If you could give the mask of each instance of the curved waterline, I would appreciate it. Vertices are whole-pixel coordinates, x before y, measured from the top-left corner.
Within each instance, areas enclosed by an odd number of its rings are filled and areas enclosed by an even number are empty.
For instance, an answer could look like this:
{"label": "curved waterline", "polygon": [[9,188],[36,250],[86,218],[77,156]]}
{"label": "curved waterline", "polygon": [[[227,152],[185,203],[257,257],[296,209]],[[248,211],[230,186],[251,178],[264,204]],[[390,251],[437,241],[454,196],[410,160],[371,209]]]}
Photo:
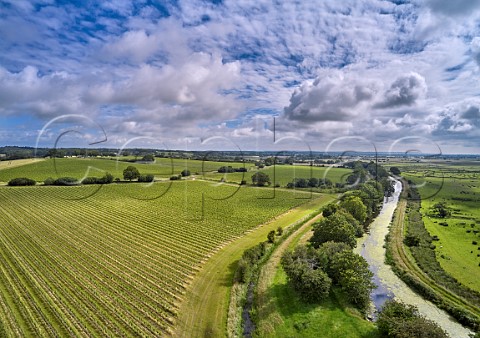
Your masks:
{"label": "curved waterline", "polygon": [[354,252],[362,255],[368,262],[371,270],[374,274],[374,281],[378,288],[372,292],[372,300],[376,309],[379,309],[387,299],[394,298],[408,304],[416,306],[421,314],[427,318],[435,322],[452,337],[459,338],[468,338],[472,332],[457,322],[444,311],[440,309],[432,303],[424,299],[409,288],[399,277],[395,275],[390,266],[385,263],[385,238],[389,231],[389,227],[395,210],[397,206],[402,186],[401,181],[395,181],[395,191],[392,197],[386,198],[380,213],[370,226],[370,233],[358,240],[357,247]]}

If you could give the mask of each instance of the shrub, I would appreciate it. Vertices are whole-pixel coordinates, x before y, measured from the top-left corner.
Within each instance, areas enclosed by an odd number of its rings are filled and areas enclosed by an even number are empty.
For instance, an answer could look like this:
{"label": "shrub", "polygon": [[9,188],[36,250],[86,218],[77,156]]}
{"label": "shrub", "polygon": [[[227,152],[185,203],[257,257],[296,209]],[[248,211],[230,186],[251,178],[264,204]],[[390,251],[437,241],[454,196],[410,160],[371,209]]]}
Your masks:
{"label": "shrub", "polygon": [[420,242],[420,239],[416,236],[408,234],[405,238],[403,242],[404,242],[404,244],[410,247],[414,246],[418,246]]}
{"label": "shrub", "polygon": [[95,177],[88,177],[84,179],[83,179],[81,183],[85,185],[92,184],[97,184],[98,179]]}
{"label": "shrub", "polygon": [[413,306],[403,304],[394,300],[389,300],[384,305],[378,317],[377,326],[382,336],[402,338],[421,337],[436,337],[440,338],[449,336],[435,323],[427,319],[419,314],[417,308]]}
{"label": "shrub", "polygon": [[53,185],[60,186],[67,186],[78,185],[78,181],[76,178],[70,177],[63,177],[56,179],[53,184]]}
{"label": "shrub", "polygon": [[47,178],[44,182],[44,185],[49,186],[49,185],[53,185],[55,180],[52,178],[51,177]]}
{"label": "shrub", "polygon": [[150,174],[146,174],[148,175],[140,175],[138,179],[138,182],[153,182],[154,180],[154,175]]}
{"label": "shrub", "polygon": [[176,176],[172,176],[171,175],[170,180],[180,180],[180,177],[175,175]]}
{"label": "shrub", "polygon": [[15,178],[11,180],[8,183],[9,186],[32,186],[36,184],[36,181],[32,179],[26,178]]}
{"label": "shrub", "polygon": [[186,177],[191,175],[190,171],[188,169],[184,169],[181,173],[182,178],[183,177]]}
{"label": "shrub", "polygon": [[276,231],[272,230],[268,233],[267,238],[268,242],[270,243],[274,243],[275,241],[275,232]]}

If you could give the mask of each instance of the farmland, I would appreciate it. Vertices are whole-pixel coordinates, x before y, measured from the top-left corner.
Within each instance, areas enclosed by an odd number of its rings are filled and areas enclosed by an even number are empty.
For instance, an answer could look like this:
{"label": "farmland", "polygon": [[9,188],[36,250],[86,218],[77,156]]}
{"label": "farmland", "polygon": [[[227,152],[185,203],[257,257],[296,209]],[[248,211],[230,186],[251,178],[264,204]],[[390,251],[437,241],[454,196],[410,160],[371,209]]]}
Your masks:
{"label": "farmland", "polygon": [[[477,163],[460,163],[432,162],[427,165],[404,166],[404,176],[419,185],[425,184],[418,189],[422,199],[421,210],[425,226],[431,236],[437,236],[439,240],[435,242],[435,251],[437,259],[444,270],[464,285],[476,291],[480,291],[480,283],[474,271],[480,271],[480,246],[473,243],[480,242],[480,212],[477,207],[480,200],[480,183],[478,179],[480,171]],[[432,213],[432,207],[438,202],[444,202],[451,213],[448,217],[444,218],[435,217]]]}
{"label": "farmland", "polygon": [[[253,188],[215,187],[205,182],[184,181],[172,183],[167,192],[168,183],[157,183],[151,186],[140,184],[117,184],[104,186],[89,198],[72,200],[72,196],[89,196],[90,187],[5,187],[0,189],[0,253],[1,257],[0,292],[0,334],[25,336],[148,335],[162,335],[172,331],[187,286],[206,260],[224,243],[242,235],[246,231],[303,202],[290,192],[280,191],[272,198],[269,190]],[[159,191],[166,193],[159,197]]]}
{"label": "farmland", "polygon": [[[22,166],[15,166],[15,160],[10,164],[6,161],[0,163],[0,182],[8,182],[10,179],[18,177],[27,177],[39,181],[43,181],[49,177],[58,178],[56,177],[68,176],[80,179],[85,176],[92,176],[101,177],[105,172],[109,172],[115,177],[121,178],[123,170],[130,165],[134,165],[143,174],[152,174],[159,178],[167,178],[172,175],[177,175],[184,169],[189,169],[192,174],[213,171],[226,164],[222,162],[159,158],[153,163],[133,163],[122,161],[116,161],[115,158],[110,159],[100,158],[61,158],[57,159],[48,159],[44,161],[22,160]],[[236,163],[232,162],[227,164],[237,167],[243,167],[244,163]],[[247,169],[253,165],[248,163],[244,165]]]}
{"label": "farmland", "polygon": [[[268,166],[260,170],[270,176],[273,185],[278,184],[282,187],[286,186],[287,183],[292,182],[296,178],[303,178],[307,179],[311,177],[318,178],[318,179],[327,178],[334,182],[342,183],[346,181],[347,176],[352,172],[350,169],[340,168],[315,167],[305,166],[283,165]],[[251,175],[240,173],[230,173],[226,174],[216,173],[206,173],[206,178],[217,180],[223,179],[228,182],[240,183],[241,180],[249,180]]]}

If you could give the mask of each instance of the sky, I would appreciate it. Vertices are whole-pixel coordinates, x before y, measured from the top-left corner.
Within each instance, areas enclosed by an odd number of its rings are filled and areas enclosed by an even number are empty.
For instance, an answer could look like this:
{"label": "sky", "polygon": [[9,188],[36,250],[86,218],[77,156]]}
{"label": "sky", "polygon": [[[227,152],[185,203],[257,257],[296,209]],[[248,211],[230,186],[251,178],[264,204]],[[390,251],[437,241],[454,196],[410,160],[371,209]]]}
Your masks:
{"label": "sky", "polygon": [[142,0],[132,1],[0,0],[0,145],[128,148],[135,147],[192,150],[222,150],[411,151],[437,153],[480,153],[480,0],[381,0],[311,0],[307,1],[221,0]]}

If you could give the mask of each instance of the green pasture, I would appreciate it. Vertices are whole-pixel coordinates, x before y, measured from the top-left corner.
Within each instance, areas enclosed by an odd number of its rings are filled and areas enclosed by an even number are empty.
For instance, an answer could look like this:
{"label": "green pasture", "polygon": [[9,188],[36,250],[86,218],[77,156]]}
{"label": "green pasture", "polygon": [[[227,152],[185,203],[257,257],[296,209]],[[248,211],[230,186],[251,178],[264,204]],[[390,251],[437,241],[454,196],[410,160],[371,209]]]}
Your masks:
{"label": "green pasture", "polygon": [[[466,166],[458,170],[458,166],[444,165],[443,170],[431,170],[423,171],[419,170],[406,172],[404,176],[419,186],[418,190],[422,197],[422,213],[425,226],[432,236],[436,235],[440,240],[434,242],[437,259],[445,271],[465,285],[476,291],[480,291],[480,282],[478,278],[480,271],[480,244],[472,244],[476,242],[480,243],[480,181],[477,177],[479,168],[470,166]],[[432,215],[431,209],[437,202],[444,202],[452,214],[446,218],[439,218]]]}
{"label": "green pasture", "polygon": [[[286,187],[287,183],[291,182],[296,178],[303,178],[308,179],[312,177],[320,179],[326,178],[330,179],[333,183],[344,183],[346,179],[352,172],[350,169],[340,168],[315,167],[305,166],[283,165],[276,165],[263,168],[257,170],[265,173],[269,176],[273,185],[278,184],[282,187]],[[230,173],[226,174],[210,172],[205,174],[205,178],[209,179],[218,180],[222,179],[227,182],[238,183],[245,179],[247,183],[251,183],[251,176],[257,171],[256,167],[251,167],[248,172],[242,173]]]}

